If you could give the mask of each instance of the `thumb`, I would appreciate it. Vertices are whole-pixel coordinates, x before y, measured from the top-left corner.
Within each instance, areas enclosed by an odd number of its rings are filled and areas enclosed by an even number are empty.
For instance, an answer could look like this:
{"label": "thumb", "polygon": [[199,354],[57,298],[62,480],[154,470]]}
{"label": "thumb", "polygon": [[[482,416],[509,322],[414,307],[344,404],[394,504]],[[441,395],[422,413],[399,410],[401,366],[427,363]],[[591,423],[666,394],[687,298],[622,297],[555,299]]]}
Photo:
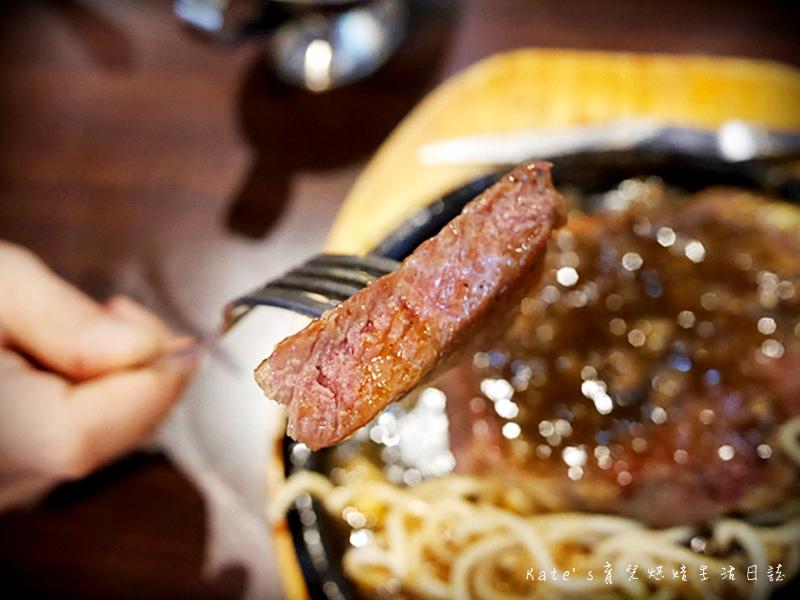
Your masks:
{"label": "thumb", "polygon": [[36,256],[17,246],[0,241],[0,282],[3,288],[0,298],[0,331],[16,347],[45,366],[75,379],[92,377],[105,372],[143,362],[163,351],[170,338],[168,330],[152,316],[151,320],[130,318],[131,311],[119,311],[116,303],[108,307],[100,304],[50,271]]}

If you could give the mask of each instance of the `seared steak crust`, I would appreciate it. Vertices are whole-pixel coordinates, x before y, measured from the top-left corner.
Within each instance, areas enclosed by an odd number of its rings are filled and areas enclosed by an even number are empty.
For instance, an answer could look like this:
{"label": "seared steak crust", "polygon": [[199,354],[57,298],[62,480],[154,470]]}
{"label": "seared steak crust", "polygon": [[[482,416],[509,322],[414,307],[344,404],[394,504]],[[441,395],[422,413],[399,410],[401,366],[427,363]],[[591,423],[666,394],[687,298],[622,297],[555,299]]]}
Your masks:
{"label": "seared steak crust", "polygon": [[520,166],[470,203],[439,234],[423,243],[395,272],[385,276],[309,324],[304,330],[279,343],[272,354],[256,369],[255,378],[268,397],[288,406],[288,435],[316,450],[343,440],[378,414],[386,406],[407,392],[468,339],[471,343],[479,330],[502,333],[502,326],[486,327],[487,320],[512,317],[520,297],[535,281],[551,232],[565,222],[564,199],[553,189],[548,163],[536,162]]}

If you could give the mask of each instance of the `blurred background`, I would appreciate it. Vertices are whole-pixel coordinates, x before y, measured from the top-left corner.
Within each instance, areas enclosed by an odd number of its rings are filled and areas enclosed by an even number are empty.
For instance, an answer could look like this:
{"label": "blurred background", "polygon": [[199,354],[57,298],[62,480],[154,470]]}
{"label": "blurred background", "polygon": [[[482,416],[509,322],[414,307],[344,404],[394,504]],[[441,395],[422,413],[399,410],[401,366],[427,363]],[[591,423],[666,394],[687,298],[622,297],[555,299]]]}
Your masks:
{"label": "blurred background", "polygon": [[[0,3],[0,237],[31,248],[64,277],[100,300],[124,291],[151,307],[181,331],[199,335],[214,328],[223,304],[319,250],[343,200],[368,161],[395,126],[429,91],[482,58],[514,48],[557,48],[745,57],[800,66],[800,9],[789,1],[683,0],[417,0],[312,6],[307,2],[232,2],[221,12],[169,0],[41,1]],[[235,564],[209,576],[203,572],[209,510],[201,493],[187,476],[162,454],[141,452],[87,479],[58,488],[40,507],[0,514],[0,597],[105,598],[241,598],[247,591],[249,573]],[[373,61],[359,46],[350,62],[337,63],[347,30],[341,15],[356,8],[392,27],[364,41],[380,40]],[[307,30],[328,32],[331,19],[340,25],[326,44],[312,46]]]}

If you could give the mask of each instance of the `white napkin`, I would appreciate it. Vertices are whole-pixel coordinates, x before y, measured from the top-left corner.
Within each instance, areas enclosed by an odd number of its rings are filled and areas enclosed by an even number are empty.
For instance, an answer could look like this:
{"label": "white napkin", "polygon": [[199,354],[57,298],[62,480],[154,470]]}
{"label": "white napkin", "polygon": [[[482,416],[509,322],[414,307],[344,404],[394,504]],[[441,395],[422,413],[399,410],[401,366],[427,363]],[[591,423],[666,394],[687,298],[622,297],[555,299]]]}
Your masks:
{"label": "white napkin", "polygon": [[232,566],[244,567],[248,575],[246,598],[256,600],[285,598],[276,564],[275,553],[266,519],[267,484],[265,466],[276,439],[283,434],[282,412],[278,405],[267,400],[254,381],[253,370],[270,352],[275,343],[298,329],[300,317],[281,309],[257,307],[225,336],[216,352],[208,358],[180,403],[174,410],[157,435],[156,446],[167,454],[200,490],[206,502],[208,534],[205,574],[212,579],[221,569]]}
{"label": "white napkin", "polygon": [[[150,443],[152,449],[163,452],[194,485],[205,500],[207,530],[204,575],[213,580],[225,567],[243,567],[247,574],[246,600],[274,600],[285,598],[266,515],[267,494],[266,469],[268,453],[274,451],[276,439],[283,434],[282,408],[265,398],[254,379],[253,371],[278,341],[300,329],[308,319],[286,310],[258,306],[229,331],[206,359],[184,395]],[[165,250],[156,266],[162,290],[148,273],[154,267],[136,259],[119,267],[116,280],[117,291],[132,295],[180,330],[189,322],[210,330],[221,320],[221,307],[235,296],[280,274],[286,265],[301,261],[317,249],[311,243],[299,253],[280,239],[270,244],[250,245],[228,241],[184,240],[181,245]],[[186,264],[201,264],[203,269],[187,270]]]}

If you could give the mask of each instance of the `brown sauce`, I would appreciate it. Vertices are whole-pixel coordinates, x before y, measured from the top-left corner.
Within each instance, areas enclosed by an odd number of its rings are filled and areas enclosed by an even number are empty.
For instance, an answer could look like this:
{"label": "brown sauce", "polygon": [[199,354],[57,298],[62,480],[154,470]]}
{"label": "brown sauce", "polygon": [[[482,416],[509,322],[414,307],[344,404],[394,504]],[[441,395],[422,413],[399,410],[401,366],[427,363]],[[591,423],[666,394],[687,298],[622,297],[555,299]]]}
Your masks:
{"label": "brown sauce", "polygon": [[[562,508],[632,513],[656,524],[693,521],[773,503],[795,479],[794,470],[774,448],[776,427],[800,411],[800,235],[768,224],[769,203],[746,192],[726,189],[708,190],[694,197],[678,198],[656,183],[628,182],[640,188],[626,210],[572,216],[566,229],[555,235],[543,280],[522,303],[522,313],[502,343],[473,357],[472,373],[459,375],[471,379],[469,431],[453,431],[460,470],[496,474],[500,465],[513,476],[557,483]],[[676,502],[694,504],[667,515]],[[456,427],[465,427],[464,416],[451,420]]]}
{"label": "brown sauce", "polygon": [[334,463],[344,464],[353,452],[373,457],[391,482],[408,485],[455,470],[500,481],[515,511],[583,511],[624,515],[654,526],[707,523],[723,515],[751,514],[777,508],[800,495],[798,468],[777,443],[776,432],[783,422],[800,415],[800,210],[739,189],[714,188],[692,195],[667,188],[659,180],[630,180],[606,196],[606,204],[615,205],[592,214],[573,212],[566,227],[552,238],[542,278],[521,303],[521,313],[501,340],[470,356],[434,384],[414,401],[397,403],[335,452]]}

